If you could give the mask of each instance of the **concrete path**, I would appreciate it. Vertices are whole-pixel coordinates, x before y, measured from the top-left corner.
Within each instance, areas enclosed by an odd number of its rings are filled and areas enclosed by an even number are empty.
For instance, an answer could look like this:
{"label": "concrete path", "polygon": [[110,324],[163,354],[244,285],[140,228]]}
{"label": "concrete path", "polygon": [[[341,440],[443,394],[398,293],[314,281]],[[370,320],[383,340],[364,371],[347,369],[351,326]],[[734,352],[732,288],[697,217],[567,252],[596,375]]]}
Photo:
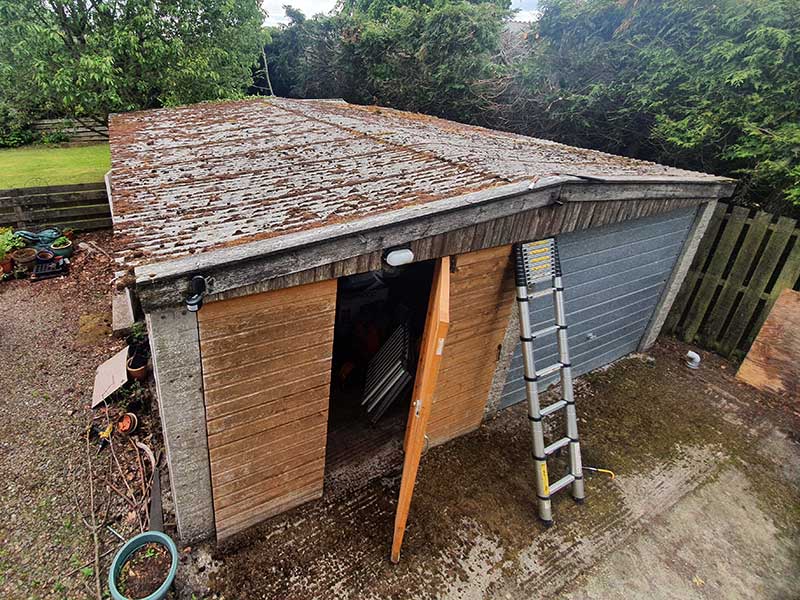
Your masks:
{"label": "concrete path", "polygon": [[736,468],[730,468],[709,483],[700,487],[683,498],[667,512],[657,518],[642,532],[635,535],[572,587],[573,591],[564,597],[568,600],[628,600],[636,598],[655,600],[724,598],[783,599],[797,597],[800,586],[800,566],[797,543],[783,536],[771,516],[752,503],[753,493],[746,475]]}

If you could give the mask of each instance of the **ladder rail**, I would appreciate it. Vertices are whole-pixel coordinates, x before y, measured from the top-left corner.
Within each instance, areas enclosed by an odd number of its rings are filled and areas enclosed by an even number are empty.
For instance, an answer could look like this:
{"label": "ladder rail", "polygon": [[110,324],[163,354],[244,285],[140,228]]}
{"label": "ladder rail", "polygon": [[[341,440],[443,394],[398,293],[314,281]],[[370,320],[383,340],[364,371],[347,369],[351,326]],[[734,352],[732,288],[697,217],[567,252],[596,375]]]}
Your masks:
{"label": "ladder rail", "polygon": [[[537,496],[540,520],[547,526],[553,524],[551,495],[571,485],[572,496],[578,502],[583,502],[585,495],[568,341],[566,313],[563,294],[564,288],[555,238],[515,246],[515,280],[525,385],[536,475]],[[559,362],[544,368],[537,373],[534,352],[534,341],[538,336],[556,334]],[[532,330],[529,308],[530,301],[552,294],[555,324],[536,331]],[[556,372],[560,372],[562,398],[546,407],[541,408],[538,381]],[[564,447],[569,447],[569,473],[551,485],[549,481],[547,466],[547,456]],[[543,418],[555,413],[565,408],[566,436],[546,446],[544,440]],[[549,279],[551,286],[540,290],[535,288]]]}
{"label": "ladder rail", "polygon": [[538,391],[533,345],[532,330],[528,308],[529,301],[524,259],[521,245],[517,245],[515,249],[517,254],[515,263],[516,297],[519,311],[520,331],[520,339],[522,348],[524,376],[528,409],[528,417],[530,424],[533,443],[533,456],[536,472],[536,492],[540,518],[546,524],[552,524],[552,512],[544,440],[543,426]]}
{"label": "ladder rail", "polygon": [[566,421],[567,437],[570,438],[569,453],[570,472],[574,478],[572,493],[574,499],[579,502],[583,502],[585,495],[579,439],[577,424],[577,415],[575,406],[573,382],[571,371],[571,362],[569,353],[566,317],[563,294],[564,288],[559,267],[553,281],[555,290],[554,303],[556,324],[560,326],[557,335],[557,343],[560,360],[562,364],[561,377],[562,396],[566,403]]}

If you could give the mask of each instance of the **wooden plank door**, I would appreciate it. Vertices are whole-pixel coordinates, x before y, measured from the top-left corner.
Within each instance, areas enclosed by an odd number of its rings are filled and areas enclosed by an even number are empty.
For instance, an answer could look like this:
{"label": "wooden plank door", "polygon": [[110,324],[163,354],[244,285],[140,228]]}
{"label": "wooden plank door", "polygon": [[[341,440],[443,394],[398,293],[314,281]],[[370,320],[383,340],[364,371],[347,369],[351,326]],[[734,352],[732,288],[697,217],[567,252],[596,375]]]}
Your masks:
{"label": "wooden plank door", "polygon": [[215,521],[218,540],[222,540],[251,525],[322,495],[323,487],[331,364],[337,289],[336,279],[209,303],[198,314]]}
{"label": "wooden plank door", "polygon": [[425,435],[430,414],[446,337],[449,326],[450,261],[447,256],[438,260],[435,269],[429,299],[426,321],[424,329],[405,440],[405,454],[403,472],[395,521],[391,558],[394,563],[398,562],[420,460],[425,440]]}
{"label": "wooden plank door", "polygon": [[434,446],[477,429],[482,422],[503,340],[515,302],[515,294],[511,245],[462,254],[451,259],[450,304],[450,327],[448,332],[447,351],[443,358],[427,431],[429,445]]}

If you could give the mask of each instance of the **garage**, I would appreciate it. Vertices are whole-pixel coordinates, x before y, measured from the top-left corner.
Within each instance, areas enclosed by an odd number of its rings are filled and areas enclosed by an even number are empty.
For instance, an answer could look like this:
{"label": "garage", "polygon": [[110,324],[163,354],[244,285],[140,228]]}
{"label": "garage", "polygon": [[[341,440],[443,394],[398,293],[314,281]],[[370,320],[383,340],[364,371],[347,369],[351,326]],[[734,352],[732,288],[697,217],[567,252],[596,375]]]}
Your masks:
{"label": "garage", "polygon": [[[394,110],[327,101],[258,98],[117,115],[111,117],[112,172],[109,179],[119,262],[148,327],[178,532],[182,541],[225,540],[273,516],[324,496],[335,475],[360,480],[389,472],[402,473],[390,557],[398,561],[423,451],[480,428],[506,381],[502,404],[520,400],[510,335],[515,333],[514,245],[556,236],[562,257],[573,355],[578,373],[609,363],[656,335],[717,201],[734,191],[730,180]],[[534,322],[543,322],[547,306],[533,304]],[[382,397],[375,382],[388,382]]]}

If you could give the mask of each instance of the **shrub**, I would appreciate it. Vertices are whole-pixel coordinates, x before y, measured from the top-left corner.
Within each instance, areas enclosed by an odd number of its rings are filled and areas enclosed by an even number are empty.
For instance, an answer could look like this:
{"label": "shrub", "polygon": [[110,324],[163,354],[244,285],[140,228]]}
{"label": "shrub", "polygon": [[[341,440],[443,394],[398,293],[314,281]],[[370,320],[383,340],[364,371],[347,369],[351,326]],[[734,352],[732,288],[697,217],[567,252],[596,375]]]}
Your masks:
{"label": "shrub", "polygon": [[35,135],[31,127],[29,115],[12,107],[4,102],[0,101],[0,147],[15,147],[31,143],[35,140]]}

